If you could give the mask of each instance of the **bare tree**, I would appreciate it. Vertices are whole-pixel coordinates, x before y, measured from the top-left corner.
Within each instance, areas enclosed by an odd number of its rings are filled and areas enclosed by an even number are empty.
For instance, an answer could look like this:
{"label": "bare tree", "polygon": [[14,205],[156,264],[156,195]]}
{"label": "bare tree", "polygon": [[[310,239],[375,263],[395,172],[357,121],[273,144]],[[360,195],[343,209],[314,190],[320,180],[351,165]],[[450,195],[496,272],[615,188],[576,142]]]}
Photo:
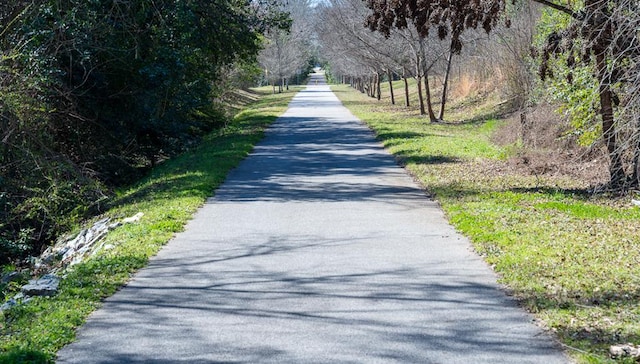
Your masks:
{"label": "bare tree", "polygon": [[623,65],[623,67],[609,67],[609,79],[620,82],[622,96],[618,110],[618,130],[622,137],[622,141],[618,147],[622,150],[621,154],[631,160],[632,168],[630,186],[635,187],[640,186],[640,32],[640,2],[632,0],[618,1],[616,7],[611,11],[610,20],[613,25],[612,32],[612,39],[606,52],[611,55],[611,65]]}
{"label": "bare tree", "polygon": [[[395,74],[401,75],[405,83],[405,105],[410,106],[407,78],[412,77],[417,80],[420,114],[428,115],[431,121],[442,120],[444,113],[444,105],[446,101],[446,86],[443,94],[439,116],[434,112],[431,86],[429,82],[430,72],[436,70],[442,60],[451,60],[452,52],[434,38],[422,38],[414,28],[394,29],[385,35],[369,31],[361,25],[360,21],[368,12],[363,2],[356,0],[333,0],[321,9],[322,22],[319,27],[325,56],[331,59],[332,72],[346,74],[348,79],[353,81],[355,87],[373,97],[380,98],[380,83],[383,76],[387,76],[391,96],[391,102],[395,103],[392,80]],[[448,75],[451,63],[446,61],[444,72]],[[444,77],[444,85],[448,84],[448,77]]]}
{"label": "bare tree", "polygon": [[318,9],[318,16],[320,20],[318,28],[324,56],[331,60],[332,72],[346,77],[353,86],[373,97],[380,99],[380,83],[384,74],[393,69],[390,57],[390,41],[378,34],[374,34],[363,28],[360,21],[367,11],[359,0],[332,0]]}
{"label": "bare tree", "polygon": [[259,62],[265,73],[265,78],[274,88],[274,94],[277,86],[279,92],[288,87],[289,79],[304,71],[311,57],[310,53],[311,29],[307,25],[312,15],[312,9],[308,0],[296,0],[287,2],[282,9],[290,14],[292,22],[290,29],[287,31],[280,29],[273,29],[265,34],[264,48],[260,53],[258,57]]}

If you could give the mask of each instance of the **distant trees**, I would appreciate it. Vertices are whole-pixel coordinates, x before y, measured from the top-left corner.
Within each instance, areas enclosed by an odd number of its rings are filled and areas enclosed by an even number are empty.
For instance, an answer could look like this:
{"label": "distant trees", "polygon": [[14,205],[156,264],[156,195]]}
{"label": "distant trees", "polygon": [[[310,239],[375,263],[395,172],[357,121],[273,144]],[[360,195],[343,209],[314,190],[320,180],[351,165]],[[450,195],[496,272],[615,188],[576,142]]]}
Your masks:
{"label": "distant trees", "polygon": [[333,0],[317,8],[319,37],[322,45],[322,55],[331,60],[331,71],[333,75],[338,75],[362,92],[366,92],[370,97],[379,97],[379,84],[382,75],[388,69],[394,69],[393,51],[398,49],[393,47],[393,43],[376,34],[372,34],[364,29],[358,21],[364,16],[366,10],[358,0]]}
{"label": "distant trees", "polygon": [[313,65],[310,65],[313,34],[312,20],[312,9],[308,0],[294,0],[280,6],[281,11],[288,13],[290,17],[291,23],[288,29],[272,28],[265,33],[263,42],[264,48],[260,51],[258,59],[263,70],[265,79],[274,87],[274,93],[277,86],[280,92],[288,86],[290,78],[299,77],[305,77],[308,72]]}
{"label": "distant trees", "polygon": [[[637,22],[639,6],[637,1],[588,0],[568,4],[544,0],[531,0],[568,16],[570,20],[562,30],[549,34],[542,58],[540,73],[543,78],[550,75],[548,63],[552,57],[563,57],[570,69],[579,64],[586,64],[593,67],[593,73],[598,85],[599,113],[601,120],[601,130],[610,160],[610,182],[613,189],[639,186],[638,175],[640,157],[634,158],[631,167],[625,166],[624,145],[632,145],[637,150],[631,154],[640,155],[636,140],[639,133],[637,129],[620,139],[621,122],[616,120],[616,109],[621,105],[620,100],[625,99],[625,110],[637,109],[637,99],[629,94],[629,84],[635,84],[634,74],[638,60],[638,43]],[[368,0],[367,5],[373,11],[366,19],[368,27],[389,36],[394,28],[404,29],[412,25],[421,36],[425,37],[434,32],[442,39],[451,37],[452,50],[459,53],[462,49],[462,35],[465,30],[481,28],[488,33],[497,27],[501,20],[510,21],[505,16],[507,9],[507,0],[479,1],[445,1],[439,0],[418,2],[406,0],[389,2],[385,0]],[[628,179],[630,168],[633,179]],[[618,93],[625,93],[621,99]]]}
{"label": "distant trees", "polygon": [[[409,94],[407,78],[415,78],[417,82],[417,91],[421,114],[428,115],[432,122],[444,119],[444,106],[437,115],[433,107],[434,101],[428,75],[437,67],[443,67],[445,91],[440,101],[442,107],[446,101],[446,87],[452,59],[449,47],[444,47],[433,37],[422,38],[414,28],[390,29],[388,34],[373,33],[362,26],[362,20],[367,16],[368,11],[364,3],[358,0],[333,0],[318,8],[319,32],[324,57],[330,59],[332,74],[341,76],[362,92],[380,99],[380,84],[385,76],[390,83],[396,76],[405,80],[405,105],[409,106]],[[393,96],[390,102],[395,103]]]}
{"label": "distant trees", "polygon": [[72,219],[84,216],[87,211],[99,209],[110,187],[129,182],[147,168],[184,149],[222,122],[220,112],[212,103],[229,68],[239,60],[255,60],[260,47],[261,34],[269,29],[284,28],[288,25],[288,17],[267,1],[245,2],[230,0],[97,0],[93,1],[18,0],[0,2],[0,160],[0,261],[37,251]]}

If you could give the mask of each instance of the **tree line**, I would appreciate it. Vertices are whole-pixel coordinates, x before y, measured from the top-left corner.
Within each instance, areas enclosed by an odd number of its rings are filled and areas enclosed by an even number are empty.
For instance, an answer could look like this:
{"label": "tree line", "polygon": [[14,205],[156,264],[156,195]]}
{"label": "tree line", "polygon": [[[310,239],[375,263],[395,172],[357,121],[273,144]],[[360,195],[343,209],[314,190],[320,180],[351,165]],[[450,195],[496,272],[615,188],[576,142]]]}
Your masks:
{"label": "tree line", "polygon": [[[622,191],[640,187],[640,37],[640,3],[632,0],[615,1],[605,0],[566,1],[530,0],[450,1],[374,0],[329,0],[320,12],[325,26],[320,28],[324,51],[329,60],[333,75],[374,97],[380,98],[379,84],[383,78],[405,80],[405,104],[409,105],[408,77],[416,80],[420,112],[434,122],[443,120],[453,61],[460,63],[476,63],[475,72],[506,72],[510,90],[506,100],[518,107],[539,101],[540,92],[534,92],[535,85],[548,88],[543,98],[562,103],[572,119],[576,132],[589,142],[603,144],[609,158],[610,189]],[[531,77],[535,73],[548,84],[537,83]],[[474,58],[484,58],[485,62],[469,61]],[[441,96],[434,101],[435,87]],[[438,79],[437,88],[431,83]]]}
{"label": "tree line", "polygon": [[224,110],[214,102],[229,89],[239,87],[242,80],[250,79],[252,84],[263,75],[256,60],[263,46],[264,33],[285,32],[291,25],[289,14],[275,1],[210,0],[15,0],[0,2],[0,214],[0,263],[37,253],[74,222],[102,210],[114,188],[134,181],[156,164],[188,148],[209,132],[225,124]]}
{"label": "tree line", "polygon": [[281,8],[289,14],[291,22],[289,29],[275,28],[270,29],[264,34],[263,47],[260,53],[258,59],[263,75],[263,82],[271,85],[274,93],[287,89],[290,83],[299,84],[301,80],[305,79],[308,73],[317,63],[316,47],[313,43],[314,39],[313,15],[314,11],[311,0],[292,0],[281,4]]}

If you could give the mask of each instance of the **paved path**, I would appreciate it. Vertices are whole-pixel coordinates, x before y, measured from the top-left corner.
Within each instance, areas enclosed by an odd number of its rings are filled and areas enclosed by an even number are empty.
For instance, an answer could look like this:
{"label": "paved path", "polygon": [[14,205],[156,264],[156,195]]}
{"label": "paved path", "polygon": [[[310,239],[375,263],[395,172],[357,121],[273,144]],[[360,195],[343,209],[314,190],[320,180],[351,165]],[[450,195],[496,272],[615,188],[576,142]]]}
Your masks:
{"label": "paved path", "polygon": [[376,142],[371,132],[341,105],[322,80],[296,95],[286,114],[275,123],[253,154],[242,163],[188,225],[187,230],[176,237],[125,288],[106,301],[79,332],[78,341],[59,352],[59,363],[506,363],[563,363],[568,361],[545,334],[497,288],[494,274],[470,249],[469,243],[448,225],[439,209]]}

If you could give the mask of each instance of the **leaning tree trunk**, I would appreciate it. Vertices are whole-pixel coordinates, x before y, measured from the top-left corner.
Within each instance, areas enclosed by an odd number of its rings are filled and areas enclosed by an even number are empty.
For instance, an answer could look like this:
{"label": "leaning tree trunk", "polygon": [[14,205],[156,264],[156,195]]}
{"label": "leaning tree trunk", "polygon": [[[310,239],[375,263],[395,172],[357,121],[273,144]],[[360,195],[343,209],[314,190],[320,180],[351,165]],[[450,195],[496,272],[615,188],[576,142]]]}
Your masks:
{"label": "leaning tree trunk", "polygon": [[636,129],[636,133],[635,137],[637,138],[634,152],[633,169],[632,187],[636,188],[640,187],[640,117],[638,117]]}
{"label": "leaning tree trunk", "polygon": [[391,101],[392,106],[393,105],[395,105],[395,100],[393,87],[393,83],[392,74],[391,70],[387,70],[388,81],[389,85],[389,89]]}
{"label": "leaning tree trunk", "polygon": [[436,117],[433,108],[432,104],[432,100],[430,88],[429,77],[427,72],[425,71],[424,81],[425,87],[426,101],[428,113],[430,121],[431,122],[435,122],[439,120]]}
{"label": "leaning tree trunk", "polygon": [[447,65],[444,78],[442,95],[440,109],[438,119],[442,121],[444,120],[444,114],[447,98],[448,86],[451,67],[453,55],[453,47],[451,47],[448,56],[447,61]]}
{"label": "leaning tree trunk", "polygon": [[600,112],[602,119],[603,136],[605,141],[610,161],[609,170],[611,187],[615,189],[622,188],[626,179],[626,175],[623,166],[621,154],[617,144],[615,124],[614,122],[613,97],[609,81],[608,82],[606,59],[603,51],[596,52],[596,65],[598,74],[599,84]]}

